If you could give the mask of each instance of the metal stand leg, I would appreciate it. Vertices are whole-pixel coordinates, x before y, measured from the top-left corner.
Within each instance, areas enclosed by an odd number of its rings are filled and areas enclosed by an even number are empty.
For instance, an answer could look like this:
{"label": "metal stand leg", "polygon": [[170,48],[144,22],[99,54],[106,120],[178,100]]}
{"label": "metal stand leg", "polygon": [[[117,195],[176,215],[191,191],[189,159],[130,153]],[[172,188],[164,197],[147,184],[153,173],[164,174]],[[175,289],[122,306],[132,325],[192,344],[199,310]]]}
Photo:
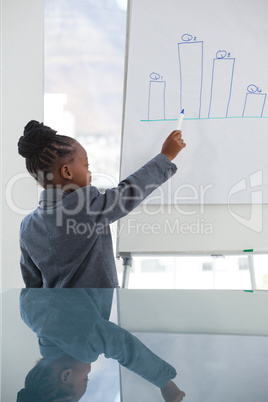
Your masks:
{"label": "metal stand leg", "polygon": [[132,257],[130,253],[125,253],[127,254],[121,254],[121,256],[123,260],[123,275],[122,284],[122,288],[128,288],[130,270],[132,266]]}
{"label": "metal stand leg", "polygon": [[248,255],[248,261],[250,274],[251,284],[252,290],[256,290],[256,280],[254,266],[254,256],[252,255]]}

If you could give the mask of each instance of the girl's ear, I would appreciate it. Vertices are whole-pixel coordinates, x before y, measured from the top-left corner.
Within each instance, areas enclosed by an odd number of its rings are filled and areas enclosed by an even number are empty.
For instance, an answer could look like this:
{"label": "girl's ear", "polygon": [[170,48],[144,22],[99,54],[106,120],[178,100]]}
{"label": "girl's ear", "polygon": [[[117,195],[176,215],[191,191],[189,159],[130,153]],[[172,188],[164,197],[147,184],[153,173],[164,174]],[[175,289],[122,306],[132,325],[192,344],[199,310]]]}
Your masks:
{"label": "girl's ear", "polygon": [[61,176],[65,179],[67,180],[71,180],[72,178],[72,174],[68,165],[62,165],[60,169]]}
{"label": "girl's ear", "polygon": [[61,371],[60,376],[60,381],[65,384],[71,382],[72,373],[72,369],[70,368],[68,369],[64,369],[66,370]]}

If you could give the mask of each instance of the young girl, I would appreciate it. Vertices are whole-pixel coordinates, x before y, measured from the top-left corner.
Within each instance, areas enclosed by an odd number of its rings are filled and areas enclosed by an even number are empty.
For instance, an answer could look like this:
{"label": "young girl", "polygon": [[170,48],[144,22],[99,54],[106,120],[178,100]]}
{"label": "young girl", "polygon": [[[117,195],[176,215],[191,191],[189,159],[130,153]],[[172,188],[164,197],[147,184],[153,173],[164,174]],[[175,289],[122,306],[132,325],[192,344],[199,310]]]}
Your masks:
{"label": "young girl", "polygon": [[117,287],[118,283],[109,224],[125,216],[141,203],[152,191],[162,184],[176,172],[176,166],[171,162],[186,145],[181,137],[181,132],[177,130],[172,132],[165,141],[159,154],[140,169],[119,183],[118,187],[106,190],[104,194],[100,193],[96,187],[91,186],[91,173],[88,169],[88,161],[85,149],[73,138],[57,134],[55,130],[33,120],[26,125],[23,136],[19,140],[18,146],[19,154],[26,158],[26,167],[28,171],[44,189],[40,196],[39,207],[22,220],[20,234],[21,260],[21,270],[26,287]]}
{"label": "young girl", "polygon": [[22,289],[20,299],[20,308],[22,320],[37,334],[40,352],[43,357],[29,373],[25,381],[25,388],[19,392],[17,402],[42,401],[78,401],[86,391],[87,377],[91,370],[91,363],[97,360],[100,354],[104,354],[106,358],[116,359],[118,363],[142,377],[159,388],[164,400],[170,402],[177,402],[182,400],[185,395],[172,380],[177,374],[175,368],[147,348],[140,340],[124,329],[109,321],[113,295],[113,289]]}

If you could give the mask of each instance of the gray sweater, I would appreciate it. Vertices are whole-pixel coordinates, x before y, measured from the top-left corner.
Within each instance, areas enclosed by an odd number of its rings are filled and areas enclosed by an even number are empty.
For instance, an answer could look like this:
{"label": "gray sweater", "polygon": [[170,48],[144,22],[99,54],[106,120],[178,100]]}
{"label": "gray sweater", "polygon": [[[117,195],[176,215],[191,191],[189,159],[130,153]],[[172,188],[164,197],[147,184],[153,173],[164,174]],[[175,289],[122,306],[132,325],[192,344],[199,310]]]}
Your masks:
{"label": "gray sweater", "polygon": [[129,213],[136,207],[155,189],[163,183],[175,173],[178,168],[163,154],[159,154],[137,171],[119,183],[118,187],[106,190],[105,193],[100,193],[95,186],[86,186],[70,193],[65,192],[58,188],[45,189],[41,194],[38,208],[24,218],[21,224],[20,235],[21,259],[21,271],[26,287],[40,287],[49,288],[64,287],[97,288],[118,287],[118,282],[109,224],[116,221]]}

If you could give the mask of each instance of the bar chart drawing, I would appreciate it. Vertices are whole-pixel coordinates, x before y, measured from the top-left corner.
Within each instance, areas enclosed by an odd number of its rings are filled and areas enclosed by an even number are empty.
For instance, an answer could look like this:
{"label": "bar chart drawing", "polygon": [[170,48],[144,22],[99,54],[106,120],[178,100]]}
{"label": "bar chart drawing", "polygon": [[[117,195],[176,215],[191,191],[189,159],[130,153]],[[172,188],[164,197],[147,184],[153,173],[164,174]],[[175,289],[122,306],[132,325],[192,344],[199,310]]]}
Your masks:
{"label": "bar chart drawing", "polygon": [[[248,85],[246,93],[241,89],[237,93],[236,79],[241,73],[241,64],[239,58],[239,54],[237,57],[239,62],[236,68],[236,57],[231,57],[231,53],[222,48],[214,53],[212,48],[212,58],[204,58],[204,50],[206,53],[206,47],[203,41],[188,33],[181,35],[181,42],[173,42],[173,55],[177,44],[177,54],[179,65],[173,67],[176,74],[177,83],[179,84],[178,89],[169,89],[175,87],[169,77],[163,81],[163,76],[156,72],[152,72],[149,76],[149,90],[147,113],[147,119],[142,121],[169,121],[178,120],[178,116],[170,113],[170,106],[173,96],[173,104],[175,104],[174,99],[179,105],[179,110],[185,109],[186,113],[185,120],[214,119],[239,118],[267,118],[265,115],[267,107],[266,103],[267,93],[265,93],[257,85],[253,84]],[[241,103],[238,109],[237,107],[239,98]],[[169,81],[168,92],[166,87]],[[204,71],[208,72],[204,76]]]}
{"label": "bar chart drawing", "polygon": [[166,102],[165,98],[166,94],[166,81],[161,80],[162,77],[158,73],[152,72],[150,75],[149,87],[148,106],[148,120],[165,120],[166,116],[165,107],[166,109]]}
{"label": "bar chart drawing", "polygon": [[187,116],[194,118],[200,118],[201,114],[201,103],[203,79],[203,41],[197,41],[196,38],[189,34],[185,34],[181,36],[182,42],[178,43],[179,70],[180,76],[180,109],[183,109],[187,110]]}
{"label": "bar chart drawing", "polygon": [[245,97],[245,101],[242,116],[245,117],[251,116],[258,117],[263,117],[263,113],[266,101],[267,94],[262,92],[260,88],[253,84],[250,84],[247,88],[247,92]]}
{"label": "bar chart drawing", "polygon": [[208,118],[217,117],[228,117],[229,106],[231,97],[233,80],[235,63],[235,58],[231,58],[229,53],[224,50],[219,50],[213,60],[211,87],[210,101],[209,104]]}

